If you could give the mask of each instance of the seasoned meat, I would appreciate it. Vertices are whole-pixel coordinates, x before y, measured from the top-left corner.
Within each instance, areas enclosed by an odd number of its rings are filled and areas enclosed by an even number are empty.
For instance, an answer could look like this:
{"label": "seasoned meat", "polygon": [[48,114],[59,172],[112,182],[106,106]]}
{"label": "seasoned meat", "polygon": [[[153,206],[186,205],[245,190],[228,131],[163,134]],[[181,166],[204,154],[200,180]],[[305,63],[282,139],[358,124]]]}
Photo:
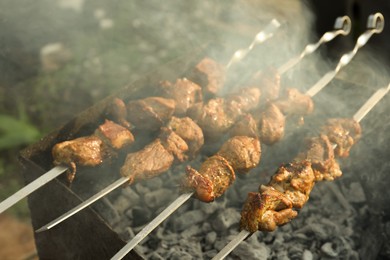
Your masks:
{"label": "seasoned meat", "polygon": [[240,228],[248,231],[252,233],[256,232],[257,230],[270,232],[275,230],[277,226],[283,225],[289,222],[297,216],[297,212],[293,210],[291,201],[282,193],[270,187],[264,187],[261,193],[250,192],[245,202],[241,213]]}
{"label": "seasoned meat", "polygon": [[203,162],[199,170],[199,172],[193,168],[189,166],[186,168],[187,176],[183,184],[183,188],[195,191],[195,196],[200,200],[204,202],[209,202],[213,201],[218,197],[222,195],[230,185],[234,182],[235,178],[235,174],[233,168],[226,159],[219,155],[214,155],[214,156],[207,158],[205,162]]}
{"label": "seasoned meat", "polygon": [[230,128],[229,134],[231,137],[236,136],[246,136],[250,137],[257,138],[259,137],[257,123],[251,114],[244,114],[231,129]]}
{"label": "seasoned meat", "polygon": [[188,108],[197,103],[202,101],[202,90],[200,86],[189,80],[185,78],[181,79],[177,79],[174,84],[168,81],[163,81],[160,86],[161,86],[161,96],[165,98],[173,99],[176,103],[175,110],[175,115],[182,116],[186,114]]}
{"label": "seasoned meat", "polygon": [[105,110],[105,112],[106,116],[114,121],[119,123],[123,126],[129,129],[131,128],[131,124],[127,121],[127,109],[125,104],[123,100],[118,98],[114,98],[107,106]]}
{"label": "seasoned meat", "polygon": [[254,168],[259,164],[261,156],[261,149],[259,140],[255,138],[244,136],[236,136],[227,140],[220,149],[217,154],[221,156],[227,160],[236,172],[240,172],[245,173]]}
{"label": "seasoned meat", "polygon": [[268,145],[271,145],[280,140],[284,136],[285,124],[285,116],[281,112],[278,107],[273,104],[274,103],[269,102],[261,113],[258,125],[259,133],[260,138],[262,142]]}
{"label": "seasoned meat", "polygon": [[211,59],[206,57],[198,63],[192,72],[188,77],[192,81],[196,83],[201,86],[204,97],[208,98],[216,95],[217,93],[224,85],[226,76],[225,75],[226,71],[224,66]]}
{"label": "seasoned meat", "polygon": [[145,179],[152,178],[166,171],[170,168],[173,163],[175,158],[173,154],[168,150],[164,146],[161,142],[161,140],[157,138],[156,140],[146,146],[142,150],[133,153],[129,153],[126,157],[125,163],[121,168],[120,172],[123,177],[127,177],[129,180],[129,184],[130,184],[136,181]]}
{"label": "seasoned meat", "polygon": [[76,165],[87,166],[96,166],[102,163],[104,158],[106,157],[109,152],[103,142],[99,137],[95,135],[90,136],[77,138],[73,140],[67,141],[62,142],[55,145],[52,150],[52,155],[54,159],[54,165],[68,165],[71,169],[67,173],[67,177],[70,184],[73,180],[76,172]]}
{"label": "seasoned meat", "polygon": [[230,115],[234,121],[236,121],[238,117],[242,115],[243,113],[248,112],[254,109],[258,106],[261,94],[260,90],[257,88],[243,88],[236,93],[228,95],[225,100],[226,112],[226,113]]}
{"label": "seasoned meat", "polygon": [[256,87],[260,89],[262,94],[261,98],[262,102],[270,101],[275,99],[279,97],[280,87],[280,76],[278,72],[275,68],[268,68],[270,69],[256,73],[252,79],[249,84],[249,86],[254,87]]}
{"label": "seasoned meat", "polygon": [[127,105],[127,112],[129,121],[139,129],[143,129],[151,131],[157,130],[165,123],[171,118],[175,110],[175,101],[172,99],[168,99],[160,97],[148,97],[148,98],[130,101]]}
{"label": "seasoned meat", "polygon": [[188,159],[188,156],[185,154],[188,150],[188,146],[186,142],[177,134],[172,130],[168,128],[162,126],[161,131],[159,137],[161,141],[161,142],[165,149],[175,156],[179,162],[182,162]]}
{"label": "seasoned meat", "polygon": [[287,88],[281,97],[274,101],[274,103],[281,111],[285,115],[297,115],[301,116],[306,115],[312,113],[314,109],[314,105],[312,100],[310,96],[302,93],[297,89],[293,88]]}
{"label": "seasoned meat", "polygon": [[307,160],[311,162],[313,170],[315,175],[316,181],[324,180],[334,180],[342,175],[340,168],[334,157],[333,147],[330,142],[328,137],[324,135],[321,135],[318,137],[311,138],[306,141],[306,146],[303,152],[298,155],[295,161]]}
{"label": "seasoned meat", "polygon": [[109,145],[113,148],[118,150],[133,143],[134,141],[134,137],[132,133],[128,130],[120,125],[117,124],[109,120],[105,120],[105,123],[99,126],[95,133],[100,139],[104,140],[104,144],[105,143]]}
{"label": "seasoned meat", "polygon": [[343,157],[348,157],[351,147],[360,139],[361,135],[361,128],[359,123],[353,119],[345,118],[335,118],[331,119],[328,119],[327,123],[322,129],[322,133],[328,136],[329,140],[333,143],[337,145],[334,152],[336,156]]}
{"label": "seasoned meat", "polygon": [[314,185],[315,177],[314,173],[311,167],[311,163],[305,160],[298,162],[286,164],[279,167],[276,173],[272,176],[271,180],[268,185],[281,192],[291,201],[294,208],[302,208],[303,206],[309,198],[309,195]]}
{"label": "seasoned meat", "polygon": [[170,121],[167,123],[166,127],[172,130],[178,135],[187,143],[188,147],[188,155],[192,158],[197,155],[204,143],[204,138],[202,129],[194,122],[191,118],[187,117],[182,118],[172,117]]}
{"label": "seasoned meat", "polygon": [[230,115],[226,113],[225,106],[225,100],[222,98],[215,98],[209,100],[206,104],[202,105],[198,104],[189,110],[189,115],[203,130],[205,137],[212,139],[216,139],[220,138],[223,134],[227,132],[234,122]]}

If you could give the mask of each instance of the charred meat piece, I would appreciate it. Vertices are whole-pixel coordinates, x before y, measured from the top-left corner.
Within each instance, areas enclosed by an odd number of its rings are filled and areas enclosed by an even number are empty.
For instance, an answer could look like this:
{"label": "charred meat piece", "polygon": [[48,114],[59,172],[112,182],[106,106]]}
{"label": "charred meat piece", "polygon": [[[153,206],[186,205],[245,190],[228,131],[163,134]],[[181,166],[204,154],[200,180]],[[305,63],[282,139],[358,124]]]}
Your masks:
{"label": "charred meat piece", "polygon": [[334,180],[342,175],[339,165],[335,159],[334,154],[333,147],[326,135],[321,135],[318,137],[311,138],[306,141],[306,147],[304,150],[305,152],[300,153],[294,161],[298,161],[307,160],[311,162],[313,170],[315,175],[316,181],[327,180]]}
{"label": "charred meat piece", "polygon": [[191,159],[196,155],[197,155],[204,143],[204,138],[202,129],[189,117],[177,118],[179,117],[172,117],[172,119],[167,123],[166,127],[172,130],[186,142],[188,146],[188,154]]}
{"label": "charred meat piece", "polygon": [[105,109],[105,114],[107,118],[111,119],[115,122],[117,122],[125,127],[129,129],[131,128],[131,124],[127,121],[127,109],[125,104],[123,100],[118,98],[114,98],[107,106],[106,111]]}
{"label": "charred meat piece", "polygon": [[222,195],[230,185],[234,182],[235,178],[235,174],[234,170],[230,164],[226,159],[219,155],[214,155],[214,156],[207,158],[205,162],[203,162],[199,170],[199,172],[191,167],[189,165],[186,170],[187,176],[183,184],[184,188],[195,192],[195,196],[200,200],[204,202],[212,202],[218,197]]}
{"label": "charred meat piece", "polygon": [[165,98],[173,99],[176,103],[174,115],[182,116],[186,114],[188,108],[197,103],[202,101],[202,90],[200,86],[189,80],[185,78],[181,79],[177,79],[173,85],[170,81],[165,81],[161,82],[160,87],[161,96]]}
{"label": "charred meat piece", "polygon": [[251,80],[249,84],[250,87],[255,87],[259,88],[262,94],[261,98],[261,102],[264,102],[273,100],[279,97],[280,87],[280,76],[276,68],[269,68],[269,69],[256,73],[254,76]]}
{"label": "charred meat piece", "polygon": [[312,100],[310,96],[301,93],[298,89],[294,88],[288,88],[281,97],[274,101],[274,103],[281,111],[285,115],[297,115],[301,116],[306,115],[312,113],[314,109],[314,105]]}
{"label": "charred meat piece", "polygon": [[226,113],[230,115],[235,122],[240,115],[244,114],[242,113],[248,112],[254,109],[258,106],[260,99],[261,93],[258,88],[243,88],[236,93],[228,95],[225,100]]}
{"label": "charred meat piece", "polygon": [[268,185],[281,192],[292,202],[294,208],[302,208],[303,206],[309,198],[309,195],[314,185],[315,177],[309,161],[301,161],[299,162],[291,163],[280,166],[277,171],[273,176],[270,181]]}
{"label": "charred meat piece", "polygon": [[262,142],[268,145],[271,145],[283,138],[284,134],[285,126],[285,117],[282,113],[277,106],[270,102],[266,106],[264,110],[260,114],[260,118],[258,122],[259,135]]}
{"label": "charred meat piece", "polygon": [[297,216],[297,212],[292,209],[292,204],[288,198],[282,193],[270,187],[264,187],[261,193],[250,192],[245,202],[241,213],[240,228],[248,231],[252,233],[256,232],[257,230],[270,232],[275,230],[277,226],[283,225],[289,222]]}
{"label": "charred meat piece", "polygon": [[120,172],[123,177],[127,177],[129,180],[129,184],[130,184],[136,181],[155,177],[161,173],[167,171],[171,166],[175,158],[173,154],[162,144],[160,139],[156,139],[156,140],[146,146],[142,150],[133,153],[129,153],[126,157],[125,163],[121,168]]}
{"label": "charred meat piece", "polygon": [[106,159],[116,154],[114,150],[118,150],[133,143],[134,142],[134,138],[131,132],[125,128],[107,119],[104,124],[100,125],[93,135],[90,136],[77,138],[73,140],[58,143],[52,148],[53,163],[56,165],[67,165],[71,168],[67,172],[67,177],[70,184],[75,176],[77,165],[84,166],[96,166],[102,163]]}
{"label": "charred meat piece", "polygon": [[187,167],[187,175],[184,180],[183,185],[184,189],[195,191],[195,196],[200,200],[206,202],[210,202],[222,195],[233,182],[235,179],[235,171],[240,172],[246,172],[255,167],[259,163],[261,154],[259,141],[256,139],[248,137],[238,136],[227,140],[218,152],[204,161],[198,171],[190,167]]}
{"label": "charred meat piece", "polygon": [[258,138],[258,129],[256,120],[255,120],[251,114],[244,114],[231,129],[230,128],[229,134],[231,137],[236,136],[246,136],[256,138]]}
{"label": "charred meat piece", "polygon": [[227,140],[220,149],[217,154],[225,158],[230,164],[236,172],[245,173],[256,167],[260,163],[261,151],[260,143],[258,139],[246,136],[236,136]]}
{"label": "charred meat piece", "polygon": [[345,118],[334,118],[332,119],[328,119],[327,123],[322,129],[322,133],[328,136],[329,140],[333,143],[337,145],[334,152],[336,156],[343,157],[348,157],[350,150],[355,143],[360,139],[361,135],[361,128],[359,123],[353,119]]}
{"label": "charred meat piece", "polygon": [[143,99],[131,101],[127,103],[127,116],[129,120],[136,128],[144,130],[155,131],[162,127],[172,116],[175,110],[175,101],[172,99],[168,99],[160,97],[149,97]]}
{"label": "charred meat piece", "polygon": [[188,77],[194,82],[202,87],[203,96],[206,98],[214,97],[223,86],[225,82],[226,75],[226,71],[224,66],[211,59],[206,57],[198,63],[192,72]]}

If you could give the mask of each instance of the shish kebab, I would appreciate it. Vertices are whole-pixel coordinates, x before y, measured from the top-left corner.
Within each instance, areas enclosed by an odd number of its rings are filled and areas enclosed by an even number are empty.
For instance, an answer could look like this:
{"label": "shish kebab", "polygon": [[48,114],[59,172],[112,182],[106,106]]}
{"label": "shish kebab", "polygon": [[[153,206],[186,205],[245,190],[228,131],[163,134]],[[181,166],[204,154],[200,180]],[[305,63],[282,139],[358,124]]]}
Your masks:
{"label": "shish kebab", "polygon": [[[50,170],[15,193],[0,203],[0,214],[30,194],[44,185],[57,177],[63,173],[69,171],[69,167],[59,165],[54,167]],[[226,67],[227,70],[232,64],[241,60],[253,49],[255,45],[260,44],[271,38],[276,30],[282,25],[274,18],[262,31],[257,34],[255,38],[247,49],[241,49],[235,52],[233,56]],[[74,168],[70,170],[74,170]]]}
{"label": "shish kebab", "polygon": [[326,124],[322,129],[322,133],[317,137],[308,139],[306,145],[306,149],[296,157],[292,163],[284,164],[280,166],[267,185],[261,185],[258,192],[250,192],[244,205],[241,214],[241,219],[240,224],[241,232],[216,255],[212,260],[219,260],[224,258],[245,239],[255,232],[260,231],[270,232],[275,230],[277,226],[281,226],[289,222],[298,215],[296,209],[301,209],[308,200],[311,191],[316,183],[324,180],[331,181],[341,176],[342,173],[338,164],[335,160],[335,157],[347,157],[352,146],[360,139],[361,133],[360,122],[390,90],[390,83],[388,86],[380,89],[375,92],[355,114],[351,119],[347,118],[337,118],[329,119]]}
{"label": "shish kebab", "polygon": [[[87,200],[75,208],[69,211],[50,223],[41,228],[37,230],[37,232],[41,231],[46,230],[53,227],[76,213],[86,207],[92,203],[105,195],[118,186],[111,185],[91,198]],[[328,32],[326,40],[323,39],[324,37],[321,38],[320,43],[324,42],[329,41],[339,34],[345,35],[349,33],[351,25],[349,17],[345,16],[337,19],[335,23],[335,29],[332,33]],[[257,91],[251,90],[250,88],[244,91],[248,92],[246,97],[240,98],[241,97],[236,97],[225,103],[232,104],[234,108],[238,104],[243,113],[245,110],[245,105],[243,108],[241,104],[245,100],[250,99],[248,95],[252,94],[255,96],[257,95]],[[232,64],[233,60],[238,60],[238,53],[242,57],[246,57],[242,53],[246,54],[254,46],[253,42],[247,51],[242,50],[238,50],[228,64],[229,67]],[[141,159],[143,151],[137,155],[133,157],[133,163],[138,160]],[[313,52],[321,44],[317,43],[314,47],[311,48],[312,52],[307,52],[308,54]],[[290,67],[296,64],[289,61]],[[299,93],[292,92],[293,96]],[[302,54],[300,57],[303,58],[305,55]],[[221,134],[217,130],[217,135]],[[207,122],[204,126],[207,128]],[[257,35],[256,39],[260,39]],[[284,104],[280,104],[282,108]],[[248,107],[247,110],[251,108],[252,107]],[[199,111],[199,106],[198,109],[194,109]],[[242,94],[245,94],[242,90]],[[330,34],[334,37],[328,35]],[[151,151],[151,149],[148,150]]]}
{"label": "shish kebab", "polygon": [[[220,195],[227,189],[234,179],[234,170],[244,172],[254,167],[258,162],[256,151],[256,146],[255,142],[260,140],[251,139],[247,139],[246,142],[238,139],[249,138],[242,136],[237,136],[228,140],[222,147],[217,154],[209,158],[202,165],[200,170],[201,174],[191,168],[187,169],[188,174],[187,185],[192,187],[195,190],[181,195],[153,220],[148,224],[124,247],[111,259],[120,259],[130,251],[150,233],[155,228],[180,206],[195,194],[198,199],[208,202],[213,200]],[[229,147],[233,147],[236,142],[236,148],[240,148],[233,151],[229,151]],[[233,161],[240,159],[242,161],[235,162]],[[273,140],[269,141],[272,145]],[[313,95],[319,92],[317,90]]]}

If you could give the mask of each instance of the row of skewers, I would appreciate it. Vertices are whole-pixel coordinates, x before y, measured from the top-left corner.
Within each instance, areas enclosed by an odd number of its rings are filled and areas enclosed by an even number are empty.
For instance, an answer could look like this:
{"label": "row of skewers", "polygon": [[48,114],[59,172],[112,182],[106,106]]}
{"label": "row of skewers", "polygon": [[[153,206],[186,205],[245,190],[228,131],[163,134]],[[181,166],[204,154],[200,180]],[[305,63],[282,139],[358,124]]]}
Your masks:
{"label": "row of skewers", "polygon": [[[222,195],[235,179],[235,174],[248,172],[259,164],[261,155],[260,141],[265,144],[272,144],[280,140],[284,134],[286,116],[303,116],[313,112],[313,103],[311,99],[330,80],[329,75],[313,88],[304,95],[296,89],[287,89],[279,98],[280,76],[276,70],[255,75],[249,87],[224,97],[216,97],[218,89],[222,87],[225,68],[207,57],[199,63],[192,74],[187,78],[178,79],[175,83],[162,82],[160,96],[125,102],[116,98],[106,112],[108,119],[91,135],[60,143],[53,147],[53,159],[55,165],[66,165],[68,181],[73,182],[78,165],[87,166],[95,166],[110,158],[115,157],[117,152],[132,145],[138,134],[131,133],[145,131],[158,132],[157,138],[142,149],[128,154],[120,172],[123,177],[114,183],[116,187],[142,179],[151,178],[164,172],[176,162],[183,162],[197,156],[205,141],[210,142],[224,136],[227,140],[216,154],[206,159],[199,170],[188,167],[182,186],[186,192],[184,201],[193,195],[204,202],[210,202]],[[279,199],[281,204],[269,211],[282,209],[288,212],[281,221],[275,221],[261,230],[271,231],[276,225],[286,223],[295,216],[292,207],[304,206],[314,182],[322,178],[331,179],[340,175],[329,148],[330,142],[324,137],[320,137],[313,146],[328,147],[324,155],[335,169],[331,174],[325,174],[318,170],[317,175],[308,173],[300,179],[294,182],[303,181],[302,189],[292,195],[298,198],[293,204],[280,194],[274,198]],[[269,184],[272,188],[263,188],[266,198],[273,188],[281,194],[295,185],[286,182],[286,175],[294,176],[294,168],[307,169],[315,156],[299,155],[306,160],[304,165],[288,165]],[[347,133],[337,147],[336,154],[346,157],[351,141]],[[383,17],[377,14],[370,27],[365,37],[366,42],[373,33],[378,33],[382,30],[375,24],[383,22]],[[247,220],[240,225],[250,232],[254,232],[254,219],[242,217]],[[363,43],[356,48],[348,61],[342,59],[335,71],[348,64]],[[248,206],[256,203],[246,202],[243,213],[258,210]],[[341,121],[336,121],[328,130],[328,134],[338,127]],[[354,125],[356,134],[354,138],[358,137],[360,133],[359,127]],[[38,231],[47,230],[53,226],[47,225]],[[263,193],[251,196],[261,198]],[[269,222],[274,216],[266,218]]]}

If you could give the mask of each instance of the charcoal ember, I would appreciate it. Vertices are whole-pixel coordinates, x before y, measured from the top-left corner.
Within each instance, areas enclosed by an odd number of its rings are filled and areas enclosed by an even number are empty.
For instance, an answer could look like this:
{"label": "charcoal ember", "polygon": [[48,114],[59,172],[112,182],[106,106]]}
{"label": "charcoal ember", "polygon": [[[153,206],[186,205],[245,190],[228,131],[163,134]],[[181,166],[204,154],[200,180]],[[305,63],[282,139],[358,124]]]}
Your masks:
{"label": "charcoal ember", "polygon": [[217,238],[217,233],[214,231],[212,231],[208,233],[207,234],[205,238],[206,245],[210,245],[210,246],[214,244]]}
{"label": "charcoal ember", "polygon": [[160,254],[156,252],[153,252],[147,256],[147,259],[154,260],[165,260],[165,258],[160,255]]}
{"label": "charcoal ember", "polygon": [[334,258],[338,256],[339,254],[340,253],[336,250],[338,249],[333,246],[335,245],[330,242],[327,242],[321,246],[321,251],[326,255],[330,257],[334,257]]}
{"label": "charcoal ember", "polygon": [[207,250],[207,251],[203,253],[203,257],[206,259],[212,259],[216,254],[217,256],[218,251],[215,249],[210,249],[212,250]]}
{"label": "charcoal ember", "polygon": [[194,258],[191,259],[202,259],[202,253],[201,244],[199,240],[199,239],[194,238],[190,238],[188,239],[179,241],[179,245],[182,249],[188,253]]}
{"label": "charcoal ember", "polygon": [[108,224],[112,226],[119,222],[120,222],[121,218],[120,214],[118,212],[115,208],[113,204],[105,197],[102,198],[102,199],[98,201],[92,206],[94,210],[98,212],[101,216]]}
{"label": "charcoal ember", "polygon": [[152,213],[149,209],[145,207],[136,206],[129,210],[132,212],[133,224],[133,226],[137,227],[143,225],[147,224],[151,219],[152,215]]}
{"label": "charcoal ember", "polygon": [[134,200],[130,200],[126,197],[122,196],[118,196],[112,203],[115,209],[121,214],[122,214],[127,211],[126,210],[135,205],[138,205],[139,199],[139,195],[137,200],[137,196],[134,197]]}
{"label": "charcoal ember", "polygon": [[156,208],[164,204],[167,204],[173,196],[173,192],[169,189],[162,188],[164,189],[160,189],[149,192],[144,196],[144,201],[146,206],[153,209],[154,208]]}
{"label": "charcoal ember", "polygon": [[302,259],[302,257],[305,247],[303,244],[297,243],[295,245],[288,248],[288,254],[289,258],[294,259]]}
{"label": "charcoal ember", "polygon": [[148,180],[148,188],[151,190],[155,190],[159,189],[163,187],[163,180],[160,178],[153,178]]}
{"label": "charcoal ember", "polygon": [[202,233],[202,230],[200,226],[198,225],[192,225],[192,226],[186,229],[182,232],[180,234],[181,237],[185,239],[187,239],[194,236],[198,235]]}
{"label": "charcoal ember", "polygon": [[233,251],[231,254],[242,259],[257,259],[259,260],[264,259],[264,260],[268,259],[268,258],[270,254],[270,249],[263,243],[258,243],[257,245],[249,244],[248,242],[244,241],[238,245]]}
{"label": "charcoal ember", "polygon": [[365,193],[362,186],[359,182],[352,182],[348,188],[344,186],[343,188],[343,192],[347,200],[351,203],[362,203],[366,201],[366,198]]}
{"label": "charcoal ember", "polygon": [[132,228],[130,227],[126,227],[123,232],[120,233],[120,237],[125,241],[130,241],[135,235],[135,234]]}
{"label": "charcoal ember", "polygon": [[184,251],[180,248],[175,247],[170,249],[167,255],[167,258],[165,259],[178,260],[192,260],[193,258],[189,253]]}
{"label": "charcoal ember", "polygon": [[212,231],[212,228],[210,223],[209,222],[205,222],[203,223],[201,228],[204,233],[208,233]]}
{"label": "charcoal ember", "polygon": [[129,204],[132,205],[138,204],[140,199],[140,197],[137,192],[135,192],[133,188],[129,186],[124,188],[121,191],[121,196],[126,198],[127,199]]}
{"label": "charcoal ember", "polygon": [[140,194],[146,194],[151,191],[150,190],[150,189],[144,185],[140,182],[135,184],[135,188],[136,192],[138,192]]}
{"label": "charcoal ember", "polygon": [[204,214],[202,210],[192,210],[184,213],[179,216],[173,220],[173,225],[175,230],[180,232],[196,224],[204,221],[208,216]]}
{"label": "charcoal ember", "polygon": [[311,251],[307,249],[306,248],[303,252],[302,256],[302,260],[313,260],[314,257]]}
{"label": "charcoal ember", "polygon": [[280,232],[278,232],[275,236],[275,238],[272,244],[272,247],[270,247],[274,250],[279,248],[283,246],[285,241],[284,240],[283,234]]}
{"label": "charcoal ember", "polygon": [[230,208],[226,208],[225,210],[219,213],[213,221],[212,224],[213,228],[217,231],[222,231],[222,232],[228,229],[233,225],[238,223],[240,218],[240,213],[236,210],[238,209]]}
{"label": "charcoal ember", "polygon": [[310,237],[311,236],[313,236],[322,240],[324,240],[328,238],[328,233],[325,228],[322,225],[314,223],[310,223],[295,231],[297,234],[302,233]]}
{"label": "charcoal ember", "polygon": [[208,203],[200,202],[198,199],[195,204],[197,204],[196,207],[201,209],[205,214],[210,215],[218,211],[224,210],[225,204],[218,201],[215,201],[211,203]]}

